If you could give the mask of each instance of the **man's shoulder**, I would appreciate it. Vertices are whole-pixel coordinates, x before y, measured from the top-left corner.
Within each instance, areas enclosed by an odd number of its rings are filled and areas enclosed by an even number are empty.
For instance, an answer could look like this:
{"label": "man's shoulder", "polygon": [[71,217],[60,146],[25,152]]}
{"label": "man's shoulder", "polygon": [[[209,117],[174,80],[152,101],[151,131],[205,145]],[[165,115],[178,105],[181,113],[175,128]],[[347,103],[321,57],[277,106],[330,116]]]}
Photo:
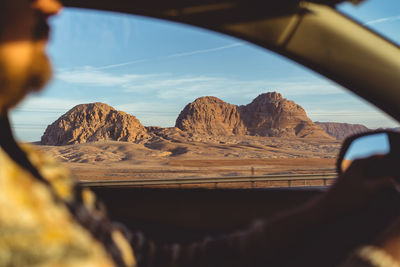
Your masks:
{"label": "man's shoulder", "polygon": [[[20,143],[19,145],[24,152],[27,156],[29,160],[35,167],[39,172],[43,178],[47,180],[53,187],[58,195],[63,199],[68,201],[72,199],[74,195],[73,190],[76,183],[77,182],[67,167],[63,165],[60,161],[54,158],[54,156],[44,151],[38,146],[28,143]],[[21,169],[22,167],[15,163],[12,163],[13,167],[16,168]],[[0,153],[4,153],[3,151]]]}
{"label": "man's shoulder", "polygon": [[[0,247],[2,251],[10,251],[10,255],[6,257],[0,257],[0,266],[14,265],[19,266],[28,266],[30,262],[42,262],[44,266],[56,266],[62,262],[64,266],[113,266],[113,265],[103,247],[82,227],[74,220],[72,215],[64,204],[54,201],[50,188],[12,160],[4,151],[0,149],[0,241]],[[56,193],[67,202],[73,195],[75,181],[68,170],[49,155],[34,146],[27,144],[21,144],[22,149],[43,177],[48,180]]]}

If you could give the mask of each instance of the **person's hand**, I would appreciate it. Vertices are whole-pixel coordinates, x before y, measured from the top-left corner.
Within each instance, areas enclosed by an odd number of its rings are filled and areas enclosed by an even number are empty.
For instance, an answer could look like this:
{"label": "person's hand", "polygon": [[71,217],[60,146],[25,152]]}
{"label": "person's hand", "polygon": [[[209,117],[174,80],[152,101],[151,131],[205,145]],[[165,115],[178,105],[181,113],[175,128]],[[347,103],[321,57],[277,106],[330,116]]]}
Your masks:
{"label": "person's hand", "polygon": [[373,156],[365,159],[355,160],[346,171],[346,172],[341,175],[336,182],[320,200],[320,204],[334,213],[347,212],[365,206],[379,193],[389,191],[396,191],[397,183],[395,177],[400,175],[400,164],[393,157],[387,156]]}

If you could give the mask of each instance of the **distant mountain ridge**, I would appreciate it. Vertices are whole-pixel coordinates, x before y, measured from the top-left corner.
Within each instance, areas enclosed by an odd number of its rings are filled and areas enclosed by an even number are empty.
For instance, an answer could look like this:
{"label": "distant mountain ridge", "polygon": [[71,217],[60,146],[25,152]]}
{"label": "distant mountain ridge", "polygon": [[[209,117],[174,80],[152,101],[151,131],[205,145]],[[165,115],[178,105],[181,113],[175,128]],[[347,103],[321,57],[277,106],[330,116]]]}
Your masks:
{"label": "distant mountain ridge", "polygon": [[315,124],[319,126],[323,129],[330,135],[334,137],[338,140],[342,140],[352,135],[370,131],[372,130],[363,125],[359,124],[338,123],[334,122],[315,122]]}

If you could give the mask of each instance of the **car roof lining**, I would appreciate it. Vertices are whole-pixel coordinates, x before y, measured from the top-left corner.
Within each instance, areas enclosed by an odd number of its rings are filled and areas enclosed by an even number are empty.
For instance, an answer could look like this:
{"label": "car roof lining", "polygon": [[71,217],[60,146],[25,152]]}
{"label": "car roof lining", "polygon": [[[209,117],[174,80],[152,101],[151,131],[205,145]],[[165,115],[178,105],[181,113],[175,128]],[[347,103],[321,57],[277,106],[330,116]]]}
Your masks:
{"label": "car roof lining", "polygon": [[[124,0],[62,0],[64,5],[70,7],[76,7],[121,12],[172,20],[199,26],[204,27],[208,25],[215,25],[228,22],[235,22],[235,23],[258,20],[290,13],[292,14],[304,0],[267,0],[263,1],[255,0],[157,0],[138,1]],[[309,0],[309,1],[334,7],[338,4],[345,2],[349,2],[357,4],[365,0]]]}

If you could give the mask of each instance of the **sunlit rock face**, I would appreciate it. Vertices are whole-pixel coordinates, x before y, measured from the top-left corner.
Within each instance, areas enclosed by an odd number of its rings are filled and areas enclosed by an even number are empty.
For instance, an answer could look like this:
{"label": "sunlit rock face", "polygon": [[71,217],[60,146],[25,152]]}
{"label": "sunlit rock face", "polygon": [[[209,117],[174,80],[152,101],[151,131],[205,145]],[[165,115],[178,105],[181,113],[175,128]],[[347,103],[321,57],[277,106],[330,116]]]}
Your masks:
{"label": "sunlit rock face", "polygon": [[241,107],[241,113],[248,132],[252,135],[268,136],[287,137],[329,137],[321,128],[316,125],[308,118],[304,109],[293,101],[288,100],[282,97],[281,93],[272,92],[258,95],[250,104]]}
{"label": "sunlit rock face", "polygon": [[238,106],[227,103],[215,97],[202,97],[187,105],[180,114],[176,122],[176,127],[184,131],[201,134],[218,135],[252,135],[278,137],[293,137],[331,138],[326,132],[311,121],[307,116],[305,110],[294,102],[283,98],[281,94],[274,92],[270,92],[257,96],[250,104],[243,106]]}
{"label": "sunlit rock face", "polygon": [[181,111],[176,121],[176,127],[184,131],[200,134],[213,135],[229,135],[236,134],[243,135],[247,133],[247,132],[242,120],[239,107],[225,102],[215,97],[208,96],[204,97],[201,97],[190,103]]}
{"label": "sunlit rock face", "polygon": [[76,106],[50,125],[47,128],[41,139],[41,143],[45,145],[65,145],[90,142],[111,140],[118,141],[124,141],[137,143],[141,143],[147,140],[149,136],[145,128],[136,117],[121,111],[116,110],[110,106],[102,103],[92,103],[90,104],[84,104]]}

